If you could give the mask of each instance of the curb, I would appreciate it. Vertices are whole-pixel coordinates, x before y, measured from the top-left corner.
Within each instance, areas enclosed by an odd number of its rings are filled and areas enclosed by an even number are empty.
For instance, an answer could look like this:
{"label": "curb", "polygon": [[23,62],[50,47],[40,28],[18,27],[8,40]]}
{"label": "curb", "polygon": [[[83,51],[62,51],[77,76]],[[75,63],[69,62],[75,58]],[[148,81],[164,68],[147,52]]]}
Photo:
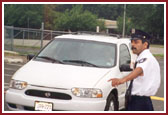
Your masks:
{"label": "curb", "polygon": [[17,59],[7,58],[8,57],[4,58],[4,62],[9,63],[23,63],[23,59]]}
{"label": "curb", "polygon": [[19,55],[19,53],[12,51],[5,50],[4,53],[6,53],[14,55]]}
{"label": "curb", "polygon": [[[4,62],[9,63],[23,63],[24,62],[23,59],[18,58],[14,58],[6,56],[5,58],[4,56]],[[4,53],[5,53],[17,56],[18,55],[20,54],[18,53],[13,51],[9,51],[5,50]]]}

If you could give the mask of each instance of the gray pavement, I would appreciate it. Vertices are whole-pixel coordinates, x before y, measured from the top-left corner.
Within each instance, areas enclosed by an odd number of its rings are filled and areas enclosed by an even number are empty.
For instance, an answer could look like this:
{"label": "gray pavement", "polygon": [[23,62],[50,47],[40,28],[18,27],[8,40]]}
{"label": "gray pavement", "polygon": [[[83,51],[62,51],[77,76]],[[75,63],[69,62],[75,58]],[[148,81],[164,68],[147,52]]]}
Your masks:
{"label": "gray pavement", "polygon": [[156,47],[150,47],[150,50],[152,54],[164,54],[164,48]]}

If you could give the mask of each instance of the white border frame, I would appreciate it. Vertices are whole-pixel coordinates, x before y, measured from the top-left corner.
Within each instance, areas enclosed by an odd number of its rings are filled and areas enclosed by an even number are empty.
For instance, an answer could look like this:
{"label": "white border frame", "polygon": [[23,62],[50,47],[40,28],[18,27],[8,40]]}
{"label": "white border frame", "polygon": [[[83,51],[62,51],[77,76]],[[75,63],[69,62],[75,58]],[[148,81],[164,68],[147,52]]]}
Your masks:
{"label": "white border frame", "polygon": [[[166,113],[166,2],[2,2],[2,113]],[[4,111],[4,80],[4,38],[3,40],[4,36],[4,4],[163,4],[164,6],[164,111],[156,111],[148,112],[150,111],[144,112],[145,111],[140,112],[140,111],[135,112],[123,111],[113,111],[109,112],[101,111],[67,111],[47,112],[41,111],[43,112],[38,111],[32,112],[34,111]]]}

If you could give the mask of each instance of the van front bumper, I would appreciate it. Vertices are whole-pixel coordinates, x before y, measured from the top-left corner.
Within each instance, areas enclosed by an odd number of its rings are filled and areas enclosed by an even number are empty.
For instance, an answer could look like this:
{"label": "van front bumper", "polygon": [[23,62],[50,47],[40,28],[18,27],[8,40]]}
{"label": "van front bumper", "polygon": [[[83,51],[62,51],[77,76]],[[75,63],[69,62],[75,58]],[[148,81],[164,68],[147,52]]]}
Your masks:
{"label": "van front bumper", "polygon": [[[72,94],[70,90],[65,90],[61,91],[61,93],[65,93],[71,95],[73,99],[67,100],[54,99],[39,97],[29,96],[25,94],[26,89],[24,90],[23,90],[10,89],[6,91],[5,100],[9,109],[11,110],[18,111],[34,111],[35,105],[35,101],[48,102],[54,103],[53,104],[53,111],[104,111],[104,110],[106,103],[106,99],[100,98],[83,98],[77,97],[73,95]],[[45,88],[41,88],[40,90],[46,90]],[[57,89],[53,89],[57,92],[59,91]],[[30,89],[32,89],[31,87]]]}

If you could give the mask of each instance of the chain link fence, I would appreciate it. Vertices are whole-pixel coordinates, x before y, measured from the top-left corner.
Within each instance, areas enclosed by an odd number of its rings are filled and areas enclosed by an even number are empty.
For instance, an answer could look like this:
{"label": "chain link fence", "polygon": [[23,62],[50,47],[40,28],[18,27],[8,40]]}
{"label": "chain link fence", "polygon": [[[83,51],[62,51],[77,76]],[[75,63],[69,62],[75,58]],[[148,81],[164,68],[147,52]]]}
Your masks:
{"label": "chain link fence", "polygon": [[[4,49],[6,50],[13,51],[17,52],[21,54],[35,54],[40,51],[41,48],[43,47],[51,40],[56,36],[64,34],[73,34],[73,32],[57,31],[50,30],[38,29],[26,28],[22,28],[10,26],[4,26]],[[164,44],[164,40],[162,39],[152,39],[151,43],[155,43],[157,40],[157,44]]]}
{"label": "chain link fence", "polygon": [[40,29],[24,28],[15,27],[9,26],[5,26],[4,29],[4,49],[6,50],[18,52],[21,54],[35,54],[40,51],[41,48],[43,47],[51,40],[56,36],[64,34],[69,34],[70,32],[59,31],[47,30]]}
{"label": "chain link fence", "polygon": [[8,28],[5,27],[4,32],[4,46],[5,50],[9,50],[13,51],[13,37],[14,39],[13,27],[10,27],[10,30],[8,26]]}

